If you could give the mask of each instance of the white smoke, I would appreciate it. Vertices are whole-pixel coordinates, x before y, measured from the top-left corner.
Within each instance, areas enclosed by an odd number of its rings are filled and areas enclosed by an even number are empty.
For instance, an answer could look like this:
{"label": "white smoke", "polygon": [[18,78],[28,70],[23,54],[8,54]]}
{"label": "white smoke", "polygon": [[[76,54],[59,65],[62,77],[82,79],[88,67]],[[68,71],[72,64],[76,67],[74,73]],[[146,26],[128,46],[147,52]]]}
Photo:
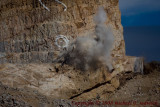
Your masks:
{"label": "white smoke", "polygon": [[68,49],[69,49],[66,56],[66,63],[72,64],[73,65],[77,68],[82,69],[80,70],[96,69],[103,64],[107,65],[110,70],[112,69],[112,66],[110,60],[110,55],[112,47],[114,41],[114,37],[112,31],[109,27],[106,26],[107,16],[105,11],[103,7],[99,7],[97,12],[94,17],[94,21],[96,25],[95,28],[95,32],[92,34],[91,35],[78,37],[69,47]]}

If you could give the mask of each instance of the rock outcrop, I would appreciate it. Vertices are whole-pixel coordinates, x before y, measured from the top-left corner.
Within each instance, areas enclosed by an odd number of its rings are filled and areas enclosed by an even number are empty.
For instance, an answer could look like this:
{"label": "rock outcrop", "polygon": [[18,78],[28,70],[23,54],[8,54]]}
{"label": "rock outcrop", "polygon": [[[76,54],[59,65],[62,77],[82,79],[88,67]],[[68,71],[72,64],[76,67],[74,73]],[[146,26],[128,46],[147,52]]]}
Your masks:
{"label": "rock outcrop", "polygon": [[[142,60],[140,60],[134,57],[129,57],[125,55],[125,45],[123,35],[123,28],[121,24],[121,16],[118,4],[118,0],[63,0],[62,2],[67,5],[67,9],[65,12],[63,6],[55,1],[51,0],[41,0],[51,11],[48,11],[42,6],[38,0],[8,0],[6,1],[0,0],[0,63],[4,63],[0,67],[0,80],[3,84],[8,85],[12,87],[25,88],[25,87],[32,88],[46,95],[56,98],[73,99],[77,100],[92,99],[104,93],[108,92],[112,92],[119,87],[119,80],[116,75],[122,72],[129,71],[141,71]],[[93,17],[99,5],[104,7],[108,17],[106,24],[112,27],[115,40],[111,56],[112,56],[112,63],[114,70],[112,73],[109,73],[106,67],[101,67],[95,71],[90,71],[84,72],[77,70],[70,66],[52,63],[57,57],[60,53],[60,49],[55,45],[56,35],[63,35],[67,37],[70,41],[78,37],[94,31],[95,25],[93,21]],[[5,64],[9,62],[15,64]]]}
{"label": "rock outcrop", "polygon": [[125,55],[125,48],[123,36],[123,29],[121,23],[121,17],[118,5],[118,0],[98,0],[100,1],[92,0],[87,1],[83,0],[63,0],[62,2],[66,4],[67,8],[67,11],[65,11],[62,5],[57,3],[53,0],[41,1],[51,10],[48,11],[42,6],[38,0],[20,0],[4,1],[0,1],[1,6],[0,27],[0,62],[22,63],[39,62],[45,63],[52,62],[56,56],[58,50],[55,44],[55,39],[57,35],[63,35],[68,37],[68,39],[75,38],[78,36],[82,36],[89,32],[93,31],[95,25],[93,21],[93,17],[98,7],[102,5],[105,9],[107,13],[108,19],[106,23],[111,25],[113,29],[115,40],[113,52],[113,57],[121,57]]}

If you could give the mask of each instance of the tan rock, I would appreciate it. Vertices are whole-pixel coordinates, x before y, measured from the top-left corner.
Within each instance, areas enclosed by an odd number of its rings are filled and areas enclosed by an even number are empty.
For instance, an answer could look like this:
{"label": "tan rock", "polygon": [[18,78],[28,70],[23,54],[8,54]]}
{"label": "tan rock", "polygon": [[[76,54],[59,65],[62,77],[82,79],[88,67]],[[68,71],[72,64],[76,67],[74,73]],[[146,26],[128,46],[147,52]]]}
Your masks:
{"label": "tan rock", "polygon": [[[142,61],[134,57],[125,56],[125,45],[123,37],[123,28],[121,24],[121,15],[118,4],[118,0],[66,0],[62,1],[68,6],[67,11],[64,11],[62,6],[53,1],[48,1],[44,4],[50,8],[50,13],[45,9],[35,0],[14,0],[10,1],[4,0],[0,0],[0,8],[1,12],[0,19],[0,63],[5,63],[7,62],[15,64],[5,64],[5,66],[1,65],[0,70],[0,80],[3,84],[8,85],[12,87],[25,88],[31,88],[38,91],[44,95],[51,96],[55,98],[72,99],[82,100],[96,98],[97,96],[107,92],[113,92],[119,85],[119,80],[115,78],[119,73],[127,71],[141,71],[142,67],[140,63]],[[105,8],[108,18],[106,24],[112,27],[115,40],[112,52],[112,63],[114,70],[111,74],[108,72],[107,68],[102,66],[95,71],[88,71],[84,72],[79,70],[74,69],[74,67],[66,65],[61,66],[61,64],[48,64],[53,62],[61,52],[59,48],[55,44],[55,39],[57,35],[62,35],[67,36],[69,40],[74,39],[79,36],[84,36],[89,33],[94,31],[95,25],[93,21],[93,17],[97,9],[101,5]],[[139,65],[135,70],[135,65]],[[111,80],[111,84],[107,83]],[[54,72],[58,70],[60,72]],[[87,90],[91,90],[87,92]]]}
{"label": "tan rock", "polygon": [[78,36],[82,36],[94,30],[95,25],[93,21],[93,15],[96,13],[98,6],[104,6],[108,17],[106,24],[110,25],[113,29],[115,40],[113,52],[113,56],[116,57],[120,56],[121,57],[125,55],[125,48],[123,36],[123,29],[121,23],[121,18],[118,4],[118,0],[100,0],[98,1],[94,0],[90,0],[87,2],[84,0],[71,0],[73,1],[67,0],[63,1],[67,7],[67,11],[64,11],[61,5],[53,1],[47,2],[45,4],[50,10],[50,12],[45,9],[45,8],[41,6],[39,2],[33,2],[33,0],[27,0],[27,2],[16,0],[14,4],[13,1],[0,1],[1,6],[0,27],[0,56],[5,55],[7,57],[0,58],[0,63],[7,62],[18,63],[43,62],[52,62],[57,55],[59,49],[55,45],[55,39],[57,35],[63,35],[68,37],[68,39],[72,38],[76,38]]}
{"label": "tan rock", "polygon": [[112,78],[111,82],[112,86],[116,88],[117,89],[120,85],[119,79],[115,77],[113,78]]}

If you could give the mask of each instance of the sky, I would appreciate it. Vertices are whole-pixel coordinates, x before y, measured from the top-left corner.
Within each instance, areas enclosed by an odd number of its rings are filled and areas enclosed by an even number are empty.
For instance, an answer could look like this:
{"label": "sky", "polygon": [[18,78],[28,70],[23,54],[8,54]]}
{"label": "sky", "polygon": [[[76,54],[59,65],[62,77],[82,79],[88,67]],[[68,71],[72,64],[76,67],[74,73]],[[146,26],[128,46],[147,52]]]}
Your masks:
{"label": "sky", "polygon": [[119,0],[119,5],[122,15],[122,25],[125,26],[160,26],[160,0]]}
{"label": "sky", "polygon": [[124,28],[124,34],[126,53],[127,55],[132,56],[144,57],[146,60],[147,61],[160,61],[160,42],[159,44],[160,38],[160,0],[119,0],[119,5],[121,12],[121,18],[122,24]]}

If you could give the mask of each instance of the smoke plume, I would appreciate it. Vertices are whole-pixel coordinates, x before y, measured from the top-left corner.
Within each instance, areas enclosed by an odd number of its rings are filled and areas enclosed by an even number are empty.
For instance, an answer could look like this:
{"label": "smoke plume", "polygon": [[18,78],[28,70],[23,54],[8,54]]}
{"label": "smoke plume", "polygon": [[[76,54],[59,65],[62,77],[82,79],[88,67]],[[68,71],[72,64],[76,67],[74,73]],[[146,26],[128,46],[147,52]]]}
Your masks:
{"label": "smoke plume", "polygon": [[105,21],[106,23],[107,17],[106,13],[103,7],[99,7],[97,12],[94,17],[94,21],[96,25],[95,28],[95,32],[86,36],[81,36],[79,37],[69,46],[68,51],[66,55],[66,63],[74,65],[77,68],[83,70],[93,69],[97,69],[100,66],[102,66],[102,64],[108,66],[109,69],[112,69],[112,66],[110,60],[110,55],[112,47],[114,41],[114,37],[110,28],[106,26]]}

